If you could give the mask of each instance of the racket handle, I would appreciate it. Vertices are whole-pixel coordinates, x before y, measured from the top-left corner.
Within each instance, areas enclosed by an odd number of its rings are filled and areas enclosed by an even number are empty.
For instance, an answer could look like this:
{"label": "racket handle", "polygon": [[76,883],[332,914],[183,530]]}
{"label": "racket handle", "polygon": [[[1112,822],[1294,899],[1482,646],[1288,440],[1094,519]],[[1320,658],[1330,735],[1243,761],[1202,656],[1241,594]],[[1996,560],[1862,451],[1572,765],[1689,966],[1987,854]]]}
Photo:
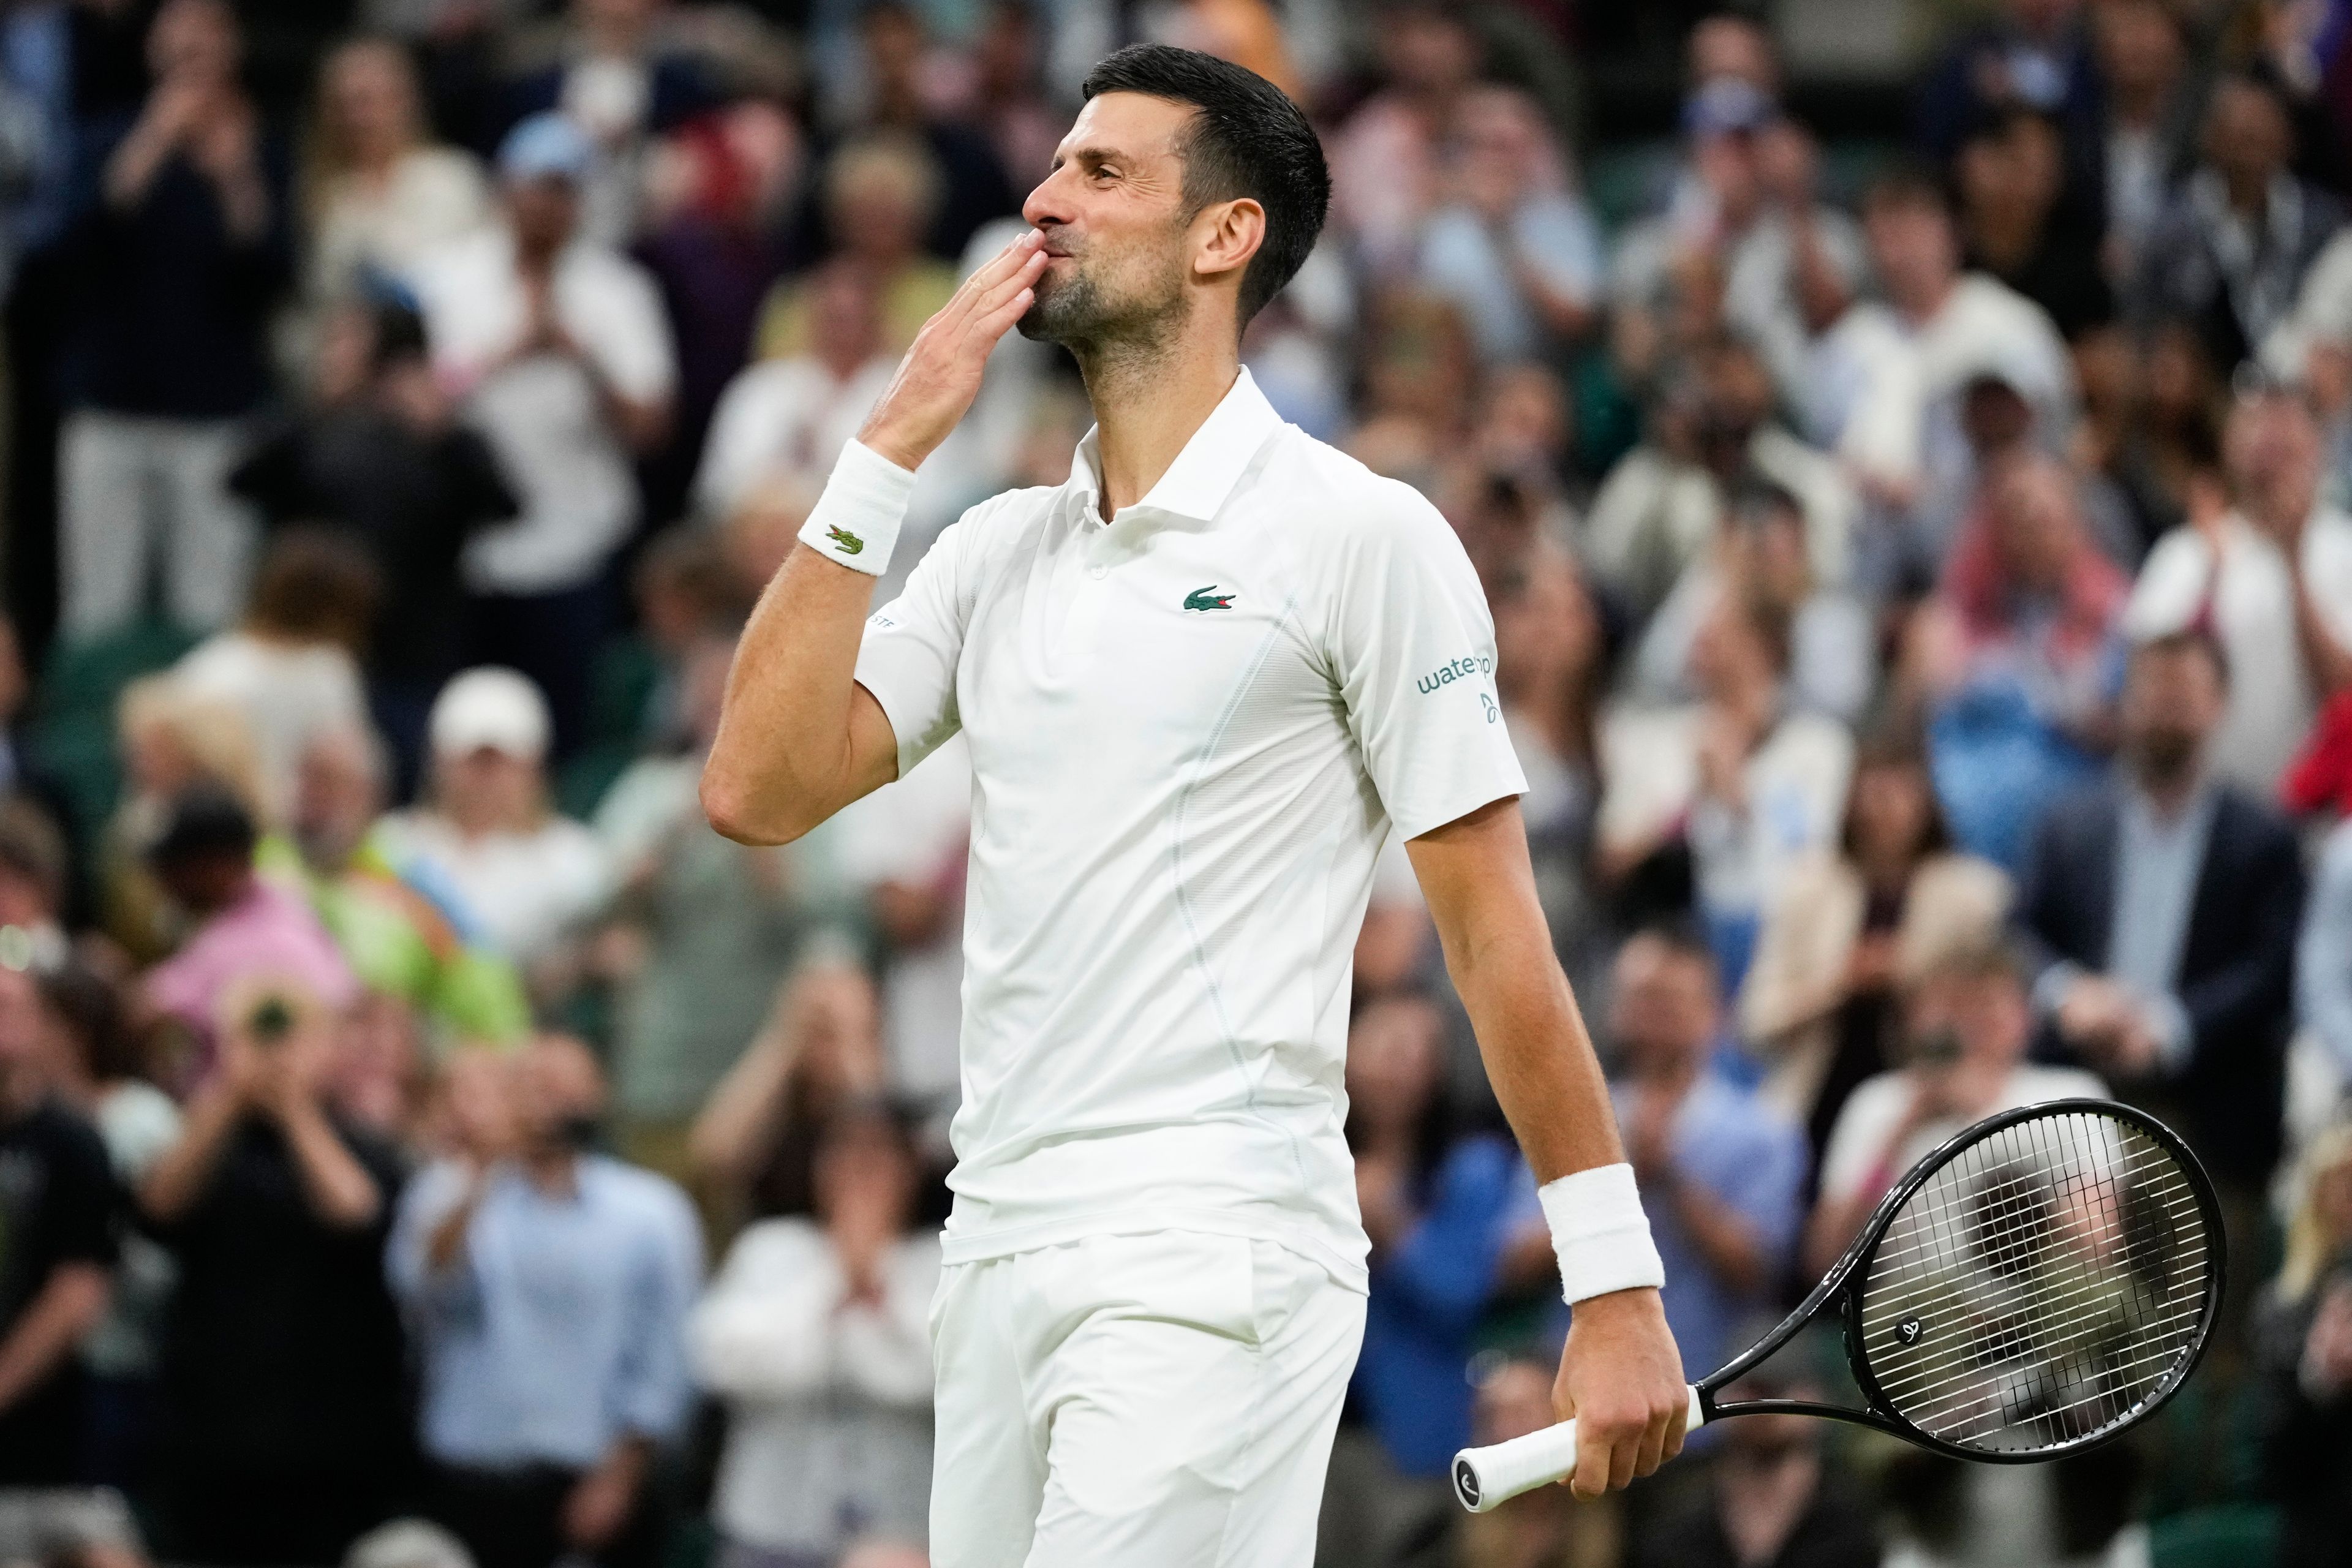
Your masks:
{"label": "racket handle", "polygon": [[[1572,1419],[1487,1447],[1465,1448],[1455,1455],[1451,1476],[1456,1498],[1471,1513],[1485,1512],[1522,1493],[1572,1476],[1577,1459],[1576,1422]],[[1698,1389],[1690,1388],[1686,1431],[1696,1430],[1705,1420]]]}

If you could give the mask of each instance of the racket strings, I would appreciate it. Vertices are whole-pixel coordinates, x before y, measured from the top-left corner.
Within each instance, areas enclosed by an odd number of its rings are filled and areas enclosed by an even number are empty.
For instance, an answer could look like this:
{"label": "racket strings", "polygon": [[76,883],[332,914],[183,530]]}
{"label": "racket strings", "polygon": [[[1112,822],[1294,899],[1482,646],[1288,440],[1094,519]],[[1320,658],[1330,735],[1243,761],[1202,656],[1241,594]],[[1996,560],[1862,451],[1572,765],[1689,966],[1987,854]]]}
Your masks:
{"label": "racket strings", "polygon": [[2214,1283],[2198,1189],[2171,1152],[2135,1124],[2095,1112],[2070,1111],[2015,1121],[1963,1148],[1916,1189],[1887,1222],[1861,1290],[1862,1355],[1887,1407],[1920,1430],[1948,1444],[1987,1451],[2027,1452],[2084,1439],[2129,1416],[2194,1354]]}

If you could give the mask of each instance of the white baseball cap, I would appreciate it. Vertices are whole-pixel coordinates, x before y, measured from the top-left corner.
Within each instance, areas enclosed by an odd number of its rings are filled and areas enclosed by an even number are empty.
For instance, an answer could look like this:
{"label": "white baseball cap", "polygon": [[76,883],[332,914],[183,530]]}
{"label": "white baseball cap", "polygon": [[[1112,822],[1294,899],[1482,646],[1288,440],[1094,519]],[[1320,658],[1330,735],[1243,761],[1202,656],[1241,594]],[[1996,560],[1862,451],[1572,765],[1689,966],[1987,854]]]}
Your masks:
{"label": "white baseball cap", "polygon": [[545,755],[551,732],[548,706],[537,687],[520,672],[504,667],[480,667],[459,673],[442,689],[432,708],[429,721],[429,741],[436,754],[463,755],[486,747],[525,761],[537,761]]}

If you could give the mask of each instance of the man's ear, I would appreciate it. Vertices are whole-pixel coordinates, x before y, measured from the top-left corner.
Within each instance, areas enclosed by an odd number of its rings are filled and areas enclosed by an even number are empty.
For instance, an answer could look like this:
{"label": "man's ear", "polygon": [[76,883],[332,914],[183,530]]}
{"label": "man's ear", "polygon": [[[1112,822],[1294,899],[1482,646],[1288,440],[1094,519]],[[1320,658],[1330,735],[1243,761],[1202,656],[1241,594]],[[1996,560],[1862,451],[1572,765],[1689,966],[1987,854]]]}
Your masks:
{"label": "man's ear", "polygon": [[1265,243],[1266,218],[1263,205],[1254,198],[1243,197],[1208,206],[1199,215],[1194,223],[1195,248],[1192,263],[1195,273],[1205,279],[1230,273],[1238,276]]}

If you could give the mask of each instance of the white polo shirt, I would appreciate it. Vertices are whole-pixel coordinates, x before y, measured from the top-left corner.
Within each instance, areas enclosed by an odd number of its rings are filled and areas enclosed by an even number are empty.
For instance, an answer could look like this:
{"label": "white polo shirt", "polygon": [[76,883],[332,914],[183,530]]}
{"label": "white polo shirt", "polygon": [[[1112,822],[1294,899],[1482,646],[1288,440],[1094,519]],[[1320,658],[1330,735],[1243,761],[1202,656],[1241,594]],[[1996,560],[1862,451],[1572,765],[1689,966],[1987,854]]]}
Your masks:
{"label": "white polo shirt", "polygon": [[1082,440],[1067,483],[995,497],[943,531],[898,597],[869,617],[855,670],[894,727],[902,777],[959,728],[968,740],[973,781],[953,1209],[944,1240],[950,1264],[1106,1233],[1194,1228],[1267,1238],[1306,1252],[1360,1290],[1366,1253],[1343,1127],[1342,1070],[1354,944],[1391,825],[1410,838],[1527,787],[1495,699],[1493,623],[1470,561],[1449,526],[1423,497],[1282,422],[1245,372],[1147,497],[1102,522],[1096,433]]}

